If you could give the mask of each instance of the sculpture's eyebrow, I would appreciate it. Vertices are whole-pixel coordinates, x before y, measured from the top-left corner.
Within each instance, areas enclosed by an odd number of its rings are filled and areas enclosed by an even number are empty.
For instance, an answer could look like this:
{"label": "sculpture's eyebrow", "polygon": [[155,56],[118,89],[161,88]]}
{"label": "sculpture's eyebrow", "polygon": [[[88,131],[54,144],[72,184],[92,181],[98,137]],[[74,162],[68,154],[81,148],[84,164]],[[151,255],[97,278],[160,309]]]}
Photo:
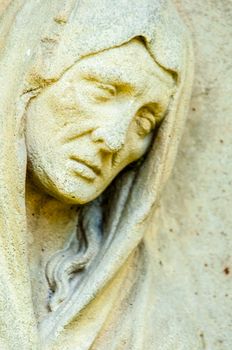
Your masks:
{"label": "sculpture's eyebrow", "polygon": [[95,69],[90,69],[90,67],[89,66],[87,70],[83,69],[83,78],[90,81],[104,83],[113,85],[134,93],[137,95],[142,93],[144,89],[143,85],[135,81],[132,81],[121,72],[117,70],[109,70],[99,71]]}

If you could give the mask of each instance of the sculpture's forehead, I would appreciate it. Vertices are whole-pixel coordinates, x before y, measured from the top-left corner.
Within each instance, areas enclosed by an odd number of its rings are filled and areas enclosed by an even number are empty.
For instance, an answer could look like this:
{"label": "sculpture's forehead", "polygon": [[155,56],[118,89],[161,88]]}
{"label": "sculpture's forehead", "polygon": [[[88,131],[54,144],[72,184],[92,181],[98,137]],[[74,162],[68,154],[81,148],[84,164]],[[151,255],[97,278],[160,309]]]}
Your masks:
{"label": "sculpture's forehead", "polygon": [[139,87],[137,89],[144,87],[144,84],[153,83],[158,80],[168,86],[173,86],[173,79],[170,73],[166,71],[156,63],[142,43],[139,40],[135,39],[119,47],[112,48],[84,58],[75,64],[66,74],[66,79],[74,79],[81,74],[85,77],[91,79],[104,80],[107,82],[112,82],[122,84],[126,84]]}

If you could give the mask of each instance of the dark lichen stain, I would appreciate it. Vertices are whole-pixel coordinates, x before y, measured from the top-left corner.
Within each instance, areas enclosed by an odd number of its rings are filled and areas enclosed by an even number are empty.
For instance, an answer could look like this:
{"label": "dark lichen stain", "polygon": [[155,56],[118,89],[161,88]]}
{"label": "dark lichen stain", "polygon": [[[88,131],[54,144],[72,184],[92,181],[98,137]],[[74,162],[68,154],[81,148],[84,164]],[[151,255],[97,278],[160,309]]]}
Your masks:
{"label": "dark lichen stain", "polygon": [[223,270],[225,275],[229,275],[230,274],[230,270],[229,267],[225,267],[224,270]]}
{"label": "dark lichen stain", "polygon": [[203,331],[201,334],[200,332],[200,336],[202,344],[202,349],[206,349],[206,344],[205,339]]}
{"label": "dark lichen stain", "polygon": [[220,143],[223,144],[224,142],[224,140],[222,139],[220,139]]}

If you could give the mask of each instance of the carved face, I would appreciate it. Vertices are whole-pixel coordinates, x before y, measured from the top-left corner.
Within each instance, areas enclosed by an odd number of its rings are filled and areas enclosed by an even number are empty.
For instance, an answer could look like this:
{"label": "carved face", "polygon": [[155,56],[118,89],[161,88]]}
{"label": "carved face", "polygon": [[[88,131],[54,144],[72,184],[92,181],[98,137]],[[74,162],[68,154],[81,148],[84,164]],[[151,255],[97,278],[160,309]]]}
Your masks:
{"label": "carved face", "polygon": [[121,46],[84,58],[63,74],[60,80],[47,87],[35,98],[31,101],[27,111],[27,118],[26,137],[29,160],[29,166],[36,181],[49,193],[57,198],[71,203],[82,204],[89,202],[102,193],[116,175],[128,164],[139,159],[148,150],[156,124],[162,117],[167,109],[174,84],[171,75],[165,71],[155,62],[141,42],[135,39],[130,42]]}

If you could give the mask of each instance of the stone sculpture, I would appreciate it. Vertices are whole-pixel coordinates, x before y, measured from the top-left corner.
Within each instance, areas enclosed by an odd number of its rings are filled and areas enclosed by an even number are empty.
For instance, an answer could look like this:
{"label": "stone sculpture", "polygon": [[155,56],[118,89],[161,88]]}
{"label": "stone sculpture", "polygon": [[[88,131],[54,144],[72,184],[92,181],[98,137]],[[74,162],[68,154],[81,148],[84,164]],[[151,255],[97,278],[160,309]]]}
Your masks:
{"label": "stone sculpture", "polygon": [[[1,212],[1,258],[0,301],[4,308],[1,312],[0,341],[2,349],[35,349],[40,348],[57,349],[156,349],[156,340],[151,327],[156,320],[155,299],[155,280],[150,247],[154,238],[149,233],[149,221],[155,209],[161,191],[172,169],[188,106],[193,74],[192,50],[188,33],[170,2],[158,0],[134,1],[123,0],[79,1],[19,1],[13,0],[1,18],[0,129],[1,170],[0,174]],[[166,349],[172,349],[177,340],[172,334],[173,343],[166,343]],[[192,340],[186,343],[188,348],[195,346]]]}

